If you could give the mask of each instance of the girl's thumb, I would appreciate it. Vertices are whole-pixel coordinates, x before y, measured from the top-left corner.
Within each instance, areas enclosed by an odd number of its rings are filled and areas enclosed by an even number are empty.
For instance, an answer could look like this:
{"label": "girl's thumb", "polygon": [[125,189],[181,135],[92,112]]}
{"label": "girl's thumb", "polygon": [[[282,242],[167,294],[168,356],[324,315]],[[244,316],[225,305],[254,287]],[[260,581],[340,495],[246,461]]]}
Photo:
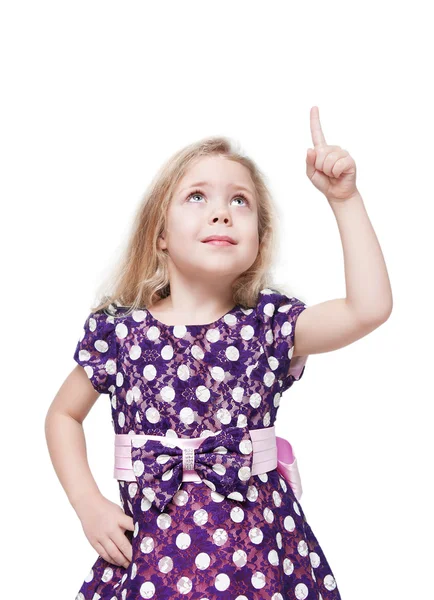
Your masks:
{"label": "girl's thumb", "polygon": [[316,156],[316,154],[313,148],[308,148],[307,152],[306,161],[309,164],[314,164]]}

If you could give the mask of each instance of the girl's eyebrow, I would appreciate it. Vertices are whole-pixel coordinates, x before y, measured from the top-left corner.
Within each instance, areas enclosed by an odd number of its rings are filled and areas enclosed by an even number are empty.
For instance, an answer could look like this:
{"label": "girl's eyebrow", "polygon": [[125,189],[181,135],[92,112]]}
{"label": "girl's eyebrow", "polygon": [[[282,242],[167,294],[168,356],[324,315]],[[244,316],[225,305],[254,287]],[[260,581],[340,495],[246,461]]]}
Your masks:
{"label": "girl's eyebrow", "polygon": [[[184,192],[188,189],[192,187],[196,187],[200,186],[205,187],[213,187],[213,185],[208,182],[204,181],[200,181],[200,182],[193,183],[184,188],[179,192],[180,194]],[[234,188],[241,189],[249,193],[253,196],[254,196],[253,192],[248,188],[243,185],[234,183],[229,183],[228,186]]]}

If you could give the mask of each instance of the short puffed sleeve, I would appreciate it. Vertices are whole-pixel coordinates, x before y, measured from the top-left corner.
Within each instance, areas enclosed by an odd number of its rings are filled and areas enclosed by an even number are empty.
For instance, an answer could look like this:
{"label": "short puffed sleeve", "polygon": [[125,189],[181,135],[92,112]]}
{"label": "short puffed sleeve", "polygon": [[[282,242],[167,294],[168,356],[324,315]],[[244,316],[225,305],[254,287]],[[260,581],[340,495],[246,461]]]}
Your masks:
{"label": "short puffed sleeve", "polygon": [[103,311],[91,312],[84,324],[82,334],[77,344],[73,358],[77,363],[83,367],[95,390],[102,394],[114,391],[116,383],[117,363],[117,346],[114,319]]}
{"label": "short puffed sleeve", "polygon": [[264,348],[267,353],[268,361],[272,370],[276,372],[276,377],[282,381],[282,392],[290,387],[303,376],[308,355],[293,357],[296,323],[298,317],[308,306],[296,297],[290,297],[274,289],[266,288],[261,290],[257,307],[259,317],[263,326],[263,338]]}

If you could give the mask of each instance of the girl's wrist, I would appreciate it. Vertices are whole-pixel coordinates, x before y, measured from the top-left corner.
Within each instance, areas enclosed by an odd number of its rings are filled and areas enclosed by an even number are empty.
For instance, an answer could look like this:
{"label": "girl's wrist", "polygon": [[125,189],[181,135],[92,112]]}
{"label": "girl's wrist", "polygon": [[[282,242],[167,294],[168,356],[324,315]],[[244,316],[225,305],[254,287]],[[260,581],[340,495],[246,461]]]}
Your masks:
{"label": "girl's wrist", "polygon": [[88,490],[81,493],[77,496],[70,498],[70,503],[78,515],[84,510],[91,504],[98,500],[103,498],[103,496],[99,490],[100,489],[94,489],[92,490]]}

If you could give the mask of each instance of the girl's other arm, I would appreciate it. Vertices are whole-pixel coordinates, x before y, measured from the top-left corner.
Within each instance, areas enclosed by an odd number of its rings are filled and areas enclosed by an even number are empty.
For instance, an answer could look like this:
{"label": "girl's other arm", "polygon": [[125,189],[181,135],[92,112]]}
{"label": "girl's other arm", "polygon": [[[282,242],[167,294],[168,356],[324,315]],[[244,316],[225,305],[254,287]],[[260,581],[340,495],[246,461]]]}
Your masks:
{"label": "girl's other arm", "polygon": [[110,563],[127,568],[132,558],[132,546],[125,533],[126,529],[134,531],[133,518],[125,514],[121,507],[102,495],[91,473],[87,458],[84,432],[82,423],[100,394],[95,390],[82,366],[77,365],[66,379],[56,395],[48,411],[45,421],[45,433],[50,455],[54,468],[71,504],[80,518],[85,535],[97,553]]}
{"label": "girl's other arm", "polygon": [[91,473],[87,458],[85,438],[82,423],[99,396],[98,392],[93,388],[83,368],[77,365],[66,379],[56,395],[48,411],[45,422],[45,433],[48,447],[53,466],[73,508],[79,513],[82,505],[102,495]]}

